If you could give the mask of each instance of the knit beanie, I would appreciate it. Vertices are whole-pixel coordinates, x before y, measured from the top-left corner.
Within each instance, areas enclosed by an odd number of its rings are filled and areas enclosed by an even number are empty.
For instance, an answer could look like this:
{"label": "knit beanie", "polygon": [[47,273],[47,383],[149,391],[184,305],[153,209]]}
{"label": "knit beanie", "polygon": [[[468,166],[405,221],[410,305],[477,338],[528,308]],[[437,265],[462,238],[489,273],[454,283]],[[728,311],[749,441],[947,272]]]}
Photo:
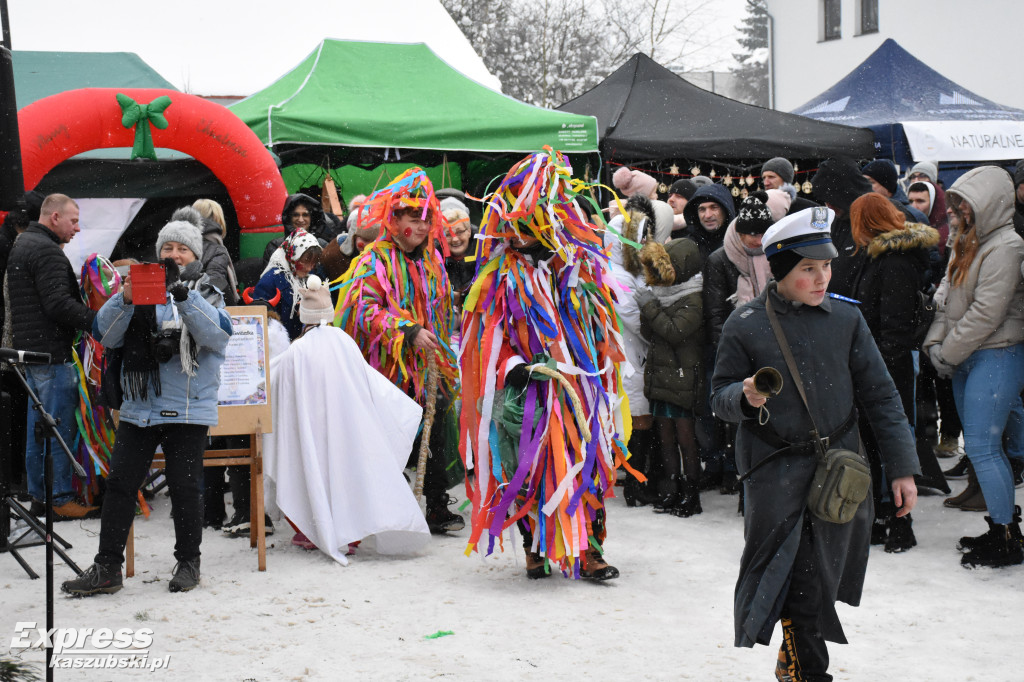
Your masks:
{"label": "knit beanie", "polygon": [[897,185],[898,175],[895,167],[893,163],[886,159],[877,159],[865,165],[862,169],[862,174],[867,176],[873,179],[877,182],[891,194],[897,193]]}
{"label": "knit beanie", "polygon": [[621,167],[612,175],[613,185],[627,198],[638,193],[650,197],[654,192],[657,186],[657,181],[651,176],[640,171],[629,169],[625,167]]}
{"label": "knit beanie", "polygon": [[181,219],[168,222],[159,232],[156,243],[156,252],[158,260],[163,245],[167,242],[177,242],[185,245],[194,253],[197,259],[201,259],[203,252],[203,242],[201,230],[193,223]]}
{"label": "knit beanie", "polygon": [[854,161],[844,158],[831,158],[820,162],[818,171],[811,180],[815,198],[834,207],[838,210],[845,212],[856,198],[872,191],[871,185],[863,175],[859,167]]}
{"label": "knit beanie", "polygon": [[742,202],[736,218],[735,229],[738,234],[761,235],[774,223],[773,215],[767,204],[768,196],[763,192],[759,191],[751,194]]}
{"label": "knit beanie", "polygon": [[792,270],[793,270],[804,257],[795,251],[781,251],[768,258],[768,263],[774,279],[779,283]]}
{"label": "knit beanie", "polygon": [[697,189],[697,185],[691,180],[683,178],[675,181],[669,188],[668,195],[678,194],[688,201],[690,200]]}
{"label": "knit beanie", "polygon": [[786,184],[792,184],[794,179],[795,172],[792,163],[787,159],[780,157],[776,157],[769,160],[762,165],[761,170],[762,175],[765,171],[769,171],[779,175]]}
{"label": "knit beanie", "polygon": [[710,177],[702,175],[697,175],[692,178],[692,181],[698,189],[702,187],[714,184],[714,181]]}
{"label": "knit beanie", "polygon": [[306,281],[306,287],[300,289],[299,319],[304,324],[318,324],[322,322],[332,323],[336,314],[331,299],[329,287],[324,286],[320,278],[316,275],[309,275]]}
{"label": "knit beanie", "polygon": [[908,177],[912,177],[915,173],[921,173],[925,175],[934,186],[938,179],[938,170],[936,164],[931,162],[923,161],[914,165],[908,174]]}

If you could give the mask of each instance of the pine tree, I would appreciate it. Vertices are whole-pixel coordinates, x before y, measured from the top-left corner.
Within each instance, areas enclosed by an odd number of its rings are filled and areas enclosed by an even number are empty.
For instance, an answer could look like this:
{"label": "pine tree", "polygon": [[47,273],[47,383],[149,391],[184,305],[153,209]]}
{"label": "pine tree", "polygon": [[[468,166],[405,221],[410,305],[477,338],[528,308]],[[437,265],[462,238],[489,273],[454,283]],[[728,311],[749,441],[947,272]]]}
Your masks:
{"label": "pine tree", "polygon": [[769,102],[768,84],[768,14],[764,0],[747,0],[747,15],[739,27],[741,37],[737,40],[744,52],[732,54],[734,58],[740,65],[732,70],[737,81],[737,98],[752,104],[767,107]]}

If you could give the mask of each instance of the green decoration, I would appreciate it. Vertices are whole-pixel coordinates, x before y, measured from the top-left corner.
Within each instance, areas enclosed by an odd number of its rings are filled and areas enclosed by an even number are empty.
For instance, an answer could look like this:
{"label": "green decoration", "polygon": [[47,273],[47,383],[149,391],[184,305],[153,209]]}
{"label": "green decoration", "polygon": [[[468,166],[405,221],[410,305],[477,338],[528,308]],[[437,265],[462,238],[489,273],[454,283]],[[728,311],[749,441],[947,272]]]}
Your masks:
{"label": "green decoration", "polygon": [[426,639],[437,639],[441,637],[447,636],[454,635],[454,631],[444,631],[440,630],[435,633],[423,636]]}
{"label": "green decoration", "polygon": [[135,137],[130,160],[142,157],[157,160],[150,126],[154,126],[160,129],[165,129],[170,125],[163,113],[172,102],[169,96],[160,96],[148,104],[139,104],[125,94],[117,93],[116,98],[122,110],[122,123],[125,128],[135,127]]}

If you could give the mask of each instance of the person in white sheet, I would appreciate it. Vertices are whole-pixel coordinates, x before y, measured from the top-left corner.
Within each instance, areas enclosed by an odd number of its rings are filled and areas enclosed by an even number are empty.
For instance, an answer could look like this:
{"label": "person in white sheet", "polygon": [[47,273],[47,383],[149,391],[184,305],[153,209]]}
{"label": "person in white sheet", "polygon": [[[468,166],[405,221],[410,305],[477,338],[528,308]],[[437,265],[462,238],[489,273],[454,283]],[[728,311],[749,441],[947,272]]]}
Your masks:
{"label": "person in white sheet", "polygon": [[[377,551],[384,554],[410,553],[425,545],[431,536],[423,514],[402,472],[422,417],[422,407],[366,363],[357,345],[342,329],[330,325],[335,316],[328,289],[314,274],[300,291],[299,317],[305,326],[303,335],[271,361],[270,374],[274,431],[265,437],[265,473],[276,485],[276,505],[303,536],[296,545],[317,548],[346,566],[348,546],[374,535]],[[342,404],[350,417],[339,427],[336,414]]]}

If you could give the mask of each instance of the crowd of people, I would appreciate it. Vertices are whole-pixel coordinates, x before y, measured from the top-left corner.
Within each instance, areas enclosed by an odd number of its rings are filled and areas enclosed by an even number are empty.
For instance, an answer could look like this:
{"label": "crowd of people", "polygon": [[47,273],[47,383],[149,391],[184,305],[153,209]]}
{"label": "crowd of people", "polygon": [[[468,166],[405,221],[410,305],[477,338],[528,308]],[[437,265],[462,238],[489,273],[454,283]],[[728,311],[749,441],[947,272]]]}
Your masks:
{"label": "crowd of people", "polygon": [[[892,161],[824,160],[811,179],[812,195],[798,191],[789,159],[771,158],[759,169],[762,188],[741,198],[706,176],[677,179],[661,200],[654,177],[623,165],[611,177],[617,193],[601,216],[584,212],[568,158],[551,150],[522,158],[481,202],[478,225],[464,193],[434,187],[424,171],[412,168],[372,195],[353,198],[344,221],[306,193],[288,196],[282,211],[285,236],[268,244],[259,282],[242,291],[223,241],[227,228],[221,206],[205,198],[177,211],[158,234],[154,255],[166,270],[166,294],[160,304],[134,304],[131,276],[98,311],[87,306],[62,248],[79,231],[77,203],[61,194],[33,198],[39,209],[12,213],[3,227],[5,346],[51,353],[51,364],[28,368],[29,383],[72,442],[79,381],[70,347],[76,334],[89,333],[106,348],[121,349],[119,424],[101,510],[77,500],[70,466],[54,457],[53,512],[58,519],[102,516],[95,564],[62,586],[74,596],[117,591],[137,495],[158,444],[165,453],[176,537],[172,592],[199,585],[202,526],[248,536],[247,468],[229,472],[236,516],[225,523],[223,474],[202,471],[208,427],[216,423],[219,370],[233,328],[224,305],[264,305],[271,320],[275,433],[268,436],[268,477],[274,482],[296,546],[323,551],[343,564],[369,534],[378,536],[378,550],[410,551],[429,533],[457,533],[467,525],[448,492],[463,480],[469,514],[468,550],[492,553],[514,525],[522,537],[528,577],[618,578],[602,549],[610,526],[605,505],[619,483],[627,505],[686,520],[702,513],[701,494],[737,495],[746,535],[735,601],[736,646],[766,645],[779,622],[784,634],[776,674],[779,680],[828,679],[826,641],[846,642],[833,604],[859,602],[870,544],[898,554],[916,546],[912,517],[919,484],[949,491],[945,478],[967,478],[965,489],[944,503],[968,511],[987,511],[985,532],[958,541],[965,568],[1024,564],[1024,545],[1014,493],[1024,469],[1024,161],[1011,174],[996,166],[973,168],[944,189],[935,163],[919,162],[902,179]],[[870,492],[847,523],[820,518],[805,505],[821,453],[832,446],[859,453],[871,471]],[[40,440],[32,437],[36,411],[29,411],[25,477],[34,512],[45,511]],[[402,471],[417,465],[419,452],[426,512],[420,513]],[[331,421],[326,396],[339,390],[355,403],[346,420]],[[754,377],[765,367],[782,377],[768,390]],[[961,458],[943,473],[936,458]]]}

